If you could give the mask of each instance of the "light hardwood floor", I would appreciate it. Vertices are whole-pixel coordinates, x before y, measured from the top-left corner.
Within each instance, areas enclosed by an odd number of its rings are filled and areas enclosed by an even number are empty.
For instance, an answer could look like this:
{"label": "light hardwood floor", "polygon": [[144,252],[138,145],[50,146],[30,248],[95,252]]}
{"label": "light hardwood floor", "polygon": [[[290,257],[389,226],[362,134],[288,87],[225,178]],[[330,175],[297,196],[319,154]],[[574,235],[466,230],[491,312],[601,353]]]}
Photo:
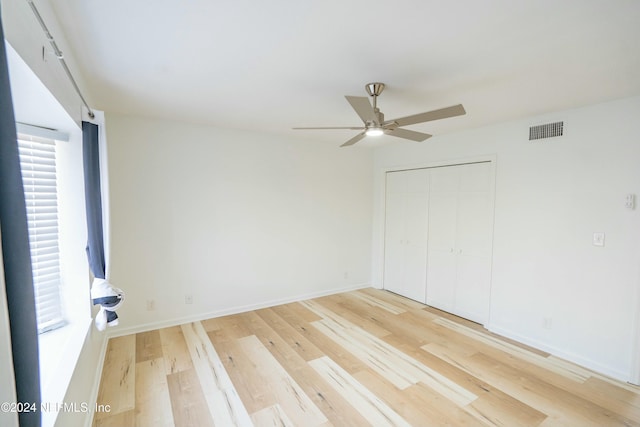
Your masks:
{"label": "light hardwood floor", "polygon": [[514,342],[492,335],[477,325],[385,291],[366,289],[111,339],[108,346],[97,404],[110,405],[111,411],[95,413],[94,426],[296,426],[518,426],[640,426],[640,388],[619,382]]}

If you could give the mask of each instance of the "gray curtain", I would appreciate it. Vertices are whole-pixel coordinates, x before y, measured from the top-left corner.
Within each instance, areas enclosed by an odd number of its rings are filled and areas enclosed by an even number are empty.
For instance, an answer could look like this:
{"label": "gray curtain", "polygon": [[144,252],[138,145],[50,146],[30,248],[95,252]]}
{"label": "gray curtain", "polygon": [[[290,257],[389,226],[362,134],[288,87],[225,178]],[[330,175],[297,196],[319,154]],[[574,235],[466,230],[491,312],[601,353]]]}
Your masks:
{"label": "gray curtain", "polygon": [[83,160],[85,187],[85,196],[87,223],[88,241],[86,250],[91,270],[95,278],[105,279],[105,264],[102,215],[101,186],[100,177],[99,154],[99,134],[97,125],[87,122],[82,122],[83,140]]}
{"label": "gray curtain", "polygon": [[19,160],[15,122],[12,104],[3,29],[0,15],[0,222],[5,280],[16,387],[17,401],[34,403],[38,409],[34,412],[19,412],[20,426],[41,426],[40,404],[41,400],[40,389],[37,324],[28,234],[25,200]]}
{"label": "gray curtain", "polygon": [[[106,279],[101,192],[99,146],[99,126],[88,122],[82,122],[83,138],[83,161],[85,185],[85,194],[88,240],[86,249],[90,268],[95,278],[104,280],[94,283],[91,294],[94,305],[99,305],[103,308],[96,319],[99,330],[106,325],[112,326],[117,324],[118,316],[115,311],[121,302],[123,297],[121,290],[114,288],[103,279]],[[105,318],[99,318],[102,312]]]}

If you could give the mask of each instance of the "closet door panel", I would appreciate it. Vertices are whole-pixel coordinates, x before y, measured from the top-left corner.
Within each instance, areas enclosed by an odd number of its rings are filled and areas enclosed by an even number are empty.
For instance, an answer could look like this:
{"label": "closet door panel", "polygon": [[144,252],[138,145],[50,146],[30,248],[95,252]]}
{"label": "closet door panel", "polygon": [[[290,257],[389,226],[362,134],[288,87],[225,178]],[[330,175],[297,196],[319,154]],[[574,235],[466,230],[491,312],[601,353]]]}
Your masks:
{"label": "closet door panel", "polygon": [[458,170],[460,179],[459,186],[459,191],[464,192],[485,192],[489,190],[489,188],[491,177],[491,172],[490,163],[480,163],[455,166]]}
{"label": "closet door panel", "polygon": [[457,271],[456,294],[454,313],[460,316],[482,324],[486,324],[489,306],[490,282],[488,260],[486,257],[477,257],[463,253],[457,256]]}
{"label": "closet door panel", "polygon": [[428,207],[429,174],[426,169],[390,172],[386,176],[385,241],[384,288],[421,302],[425,302],[426,262],[427,257]]}
{"label": "closet door panel", "polygon": [[428,213],[427,209],[428,203],[426,192],[416,193],[408,193],[405,200],[406,202],[405,218],[406,230],[405,250],[404,295],[417,301],[425,302],[427,263],[427,217]]}
{"label": "closet door panel", "polygon": [[400,172],[405,175],[406,179],[406,192],[411,193],[421,193],[426,194],[429,190],[429,185],[430,175],[428,169],[417,169],[415,170],[411,170]]}
{"label": "closet door panel", "polygon": [[457,192],[459,185],[459,173],[456,166],[450,166],[446,167],[439,167],[430,169],[430,192]]}
{"label": "closet door panel", "polygon": [[428,266],[426,296],[426,304],[449,312],[453,312],[455,307],[456,283],[456,258],[454,254],[449,252],[430,252],[428,259]]}
{"label": "closet door panel", "polygon": [[388,172],[386,175],[386,194],[400,193],[404,193],[406,190],[406,183],[407,179],[403,172],[399,171],[400,172]]}
{"label": "closet door panel", "polygon": [[400,192],[388,193],[386,197],[385,243],[384,270],[384,285],[385,289],[401,294],[403,289],[404,265],[404,259],[405,243],[404,245],[405,234],[404,213],[405,209],[404,194]]}
{"label": "closet door panel", "polygon": [[427,240],[428,226],[427,218],[428,212],[428,201],[425,193],[408,193],[405,198],[405,237],[411,242],[426,247]]}
{"label": "closet door panel", "polygon": [[455,313],[470,320],[483,324],[488,320],[490,285],[491,244],[492,240],[492,207],[489,190],[490,174],[490,163],[482,163],[463,166],[459,168],[460,176],[460,189],[458,195],[457,230],[456,246],[457,250],[457,272]]}
{"label": "closet door panel", "polygon": [[456,165],[432,169],[429,208],[429,227],[427,289],[427,304],[480,323],[486,323],[488,316],[490,289],[490,276],[493,208],[490,189],[491,177],[491,163],[479,163],[477,164]]}
{"label": "closet door panel", "polygon": [[433,192],[430,194],[429,207],[429,220],[428,225],[429,239],[428,243],[429,247],[429,251],[447,252],[455,246],[456,242],[457,214],[457,194],[450,192]]}
{"label": "closet door panel", "polygon": [[396,241],[404,240],[406,226],[405,225],[405,197],[403,193],[391,193],[386,196],[385,225],[385,240]]}
{"label": "closet door panel", "polygon": [[384,288],[388,290],[399,294],[403,294],[404,268],[404,245],[397,242],[385,243],[385,247],[384,282]]}
{"label": "closet door panel", "polygon": [[429,235],[428,246],[426,302],[430,305],[450,312],[454,308],[456,276],[456,256],[455,252],[456,236],[456,225],[457,193],[448,191],[430,192],[429,209]]}
{"label": "closet door panel", "polygon": [[489,192],[479,192],[467,193],[461,192],[458,197],[457,226],[457,239],[456,243],[457,249],[469,254],[480,256],[489,256],[491,247],[491,202]]}

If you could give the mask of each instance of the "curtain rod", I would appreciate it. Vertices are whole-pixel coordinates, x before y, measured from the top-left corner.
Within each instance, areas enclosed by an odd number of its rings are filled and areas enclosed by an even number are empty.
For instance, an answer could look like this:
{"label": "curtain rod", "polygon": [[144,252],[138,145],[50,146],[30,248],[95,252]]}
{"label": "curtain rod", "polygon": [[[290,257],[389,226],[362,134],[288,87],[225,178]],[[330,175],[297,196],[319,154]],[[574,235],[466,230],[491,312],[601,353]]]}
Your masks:
{"label": "curtain rod", "polygon": [[64,59],[62,51],[58,47],[53,37],[50,33],[34,3],[33,0],[27,0],[33,12],[53,50],[55,55],[58,59],[74,88],[84,105],[88,109],[88,114],[91,119],[95,118],[95,116],[81,92]]}

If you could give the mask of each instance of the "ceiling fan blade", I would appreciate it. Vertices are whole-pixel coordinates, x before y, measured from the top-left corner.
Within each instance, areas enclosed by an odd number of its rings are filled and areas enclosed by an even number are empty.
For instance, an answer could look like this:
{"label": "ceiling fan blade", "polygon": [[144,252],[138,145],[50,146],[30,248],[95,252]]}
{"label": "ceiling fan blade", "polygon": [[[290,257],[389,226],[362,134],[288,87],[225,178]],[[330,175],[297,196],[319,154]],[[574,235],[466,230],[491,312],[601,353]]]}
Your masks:
{"label": "ceiling fan blade", "polygon": [[341,147],[349,146],[354,144],[363,139],[366,135],[366,133],[364,132],[362,132],[341,145]]}
{"label": "ceiling fan blade", "polygon": [[291,129],[296,130],[310,130],[329,129],[339,129],[358,130],[362,130],[365,128],[361,126],[359,127],[295,127]]}
{"label": "ceiling fan blade", "polygon": [[400,128],[396,128],[394,129],[389,129],[383,132],[387,135],[412,140],[417,142],[421,142],[431,137],[433,135],[428,134]]}
{"label": "ceiling fan blade", "polygon": [[464,107],[460,104],[453,106],[431,111],[414,115],[404,117],[392,120],[389,122],[396,122],[398,126],[403,126],[420,123],[436,120],[458,116],[466,114]]}
{"label": "ceiling fan blade", "polygon": [[378,124],[378,120],[373,108],[368,98],[367,97],[345,96],[347,100],[365,124],[371,122]]}

